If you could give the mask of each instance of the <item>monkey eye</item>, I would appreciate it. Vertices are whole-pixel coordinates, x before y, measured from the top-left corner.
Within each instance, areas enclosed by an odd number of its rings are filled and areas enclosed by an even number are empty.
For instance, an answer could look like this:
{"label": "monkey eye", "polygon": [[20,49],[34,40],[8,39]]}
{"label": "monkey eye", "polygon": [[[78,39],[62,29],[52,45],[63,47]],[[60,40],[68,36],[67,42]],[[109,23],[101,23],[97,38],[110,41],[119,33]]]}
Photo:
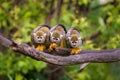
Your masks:
{"label": "monkey eye", "polygon": [[76,43],[77,43],[77,41],[73,42]]}
{"label": "monkey eye", "polygon": [[44,37],[39,37],[42,39]]}
{"label": "monkey eye", "polygon": [[55,39],[58,40],[58,38]]}
{"label": "monkey eye", "polygon": [[42,37],[37,36],[38,39],[42,39]]}
{"label": "monkey eye", "polygon": [[77,43],[77,41],[72,41],[72,43]]}
{"label": "monkey eye", "polygon": [[55,37],[52,38],[55,40]]}
{"label": "monkey eye", "polygon": [[36,37],[39,39],[39,36]]}

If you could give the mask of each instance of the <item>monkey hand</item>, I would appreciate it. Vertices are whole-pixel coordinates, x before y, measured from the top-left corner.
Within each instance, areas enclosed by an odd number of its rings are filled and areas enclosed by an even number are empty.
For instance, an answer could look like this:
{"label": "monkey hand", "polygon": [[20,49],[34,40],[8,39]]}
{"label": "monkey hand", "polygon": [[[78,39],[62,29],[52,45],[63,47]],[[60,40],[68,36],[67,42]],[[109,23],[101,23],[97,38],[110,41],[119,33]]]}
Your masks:
{"label": "monkey hand", "polygon": [[72,48],[71,53],[72,55],[77,54],[82,50],[79,48]]}
{"label": "monkey hand", "polygon": [[50,43],[49,51],[51,51],[55,49],[58,45],[56,43],[52,43],[51,45]]}
{"label": "monkey hand", "polygon": [[46,45],[38,45],[36,48],[36,50],[40,51],[44,51],[46,47],[44,46]]}

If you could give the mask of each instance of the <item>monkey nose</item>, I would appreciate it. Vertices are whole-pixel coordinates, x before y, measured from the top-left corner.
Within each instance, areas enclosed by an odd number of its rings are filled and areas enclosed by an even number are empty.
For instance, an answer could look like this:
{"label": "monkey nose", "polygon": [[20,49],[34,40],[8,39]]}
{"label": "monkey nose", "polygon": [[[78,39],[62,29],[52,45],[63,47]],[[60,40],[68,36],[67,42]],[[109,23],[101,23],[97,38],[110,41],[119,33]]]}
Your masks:
{"label": "monkey nose", "polygon": [[53,42],[56,43],[56,41]]}
{"label": "monkey nose", "polygon": [[39,42],[41,42],[41,39],[38,39]]}
{"label": "monkey nose", "polygon": [[57,40],[52,41],[55,43],[57,43]]}
{"label": "monkey nose", "polygon": [[77,44],[73,44],[74,48],[76,45]]}

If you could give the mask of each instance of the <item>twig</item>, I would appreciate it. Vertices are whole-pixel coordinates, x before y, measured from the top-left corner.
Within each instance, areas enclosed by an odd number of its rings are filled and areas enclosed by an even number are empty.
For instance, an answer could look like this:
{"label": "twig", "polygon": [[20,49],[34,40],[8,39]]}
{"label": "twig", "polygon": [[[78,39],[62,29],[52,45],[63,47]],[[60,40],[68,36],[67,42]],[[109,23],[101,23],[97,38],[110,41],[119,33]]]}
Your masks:
{"label": "twig", "polygon": [[81,64],[79,69],[78,72],[82,72],[85,68],[85,67],[89,65],[91,63],[87,62],[89,63],[85,63]]}

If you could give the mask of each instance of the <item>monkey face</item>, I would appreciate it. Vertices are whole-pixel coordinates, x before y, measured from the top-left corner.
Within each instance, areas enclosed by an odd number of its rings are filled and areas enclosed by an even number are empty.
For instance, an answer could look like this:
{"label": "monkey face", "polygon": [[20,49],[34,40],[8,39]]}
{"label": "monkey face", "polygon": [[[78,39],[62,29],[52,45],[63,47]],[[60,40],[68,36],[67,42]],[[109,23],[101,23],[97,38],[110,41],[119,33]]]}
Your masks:
{"label": "monkey face", "polygon": [[63,35],[62,36],[59,32],[55,31],[51,33],[50,36],[50,40],[51,42],[59,44],[61,42]]}
{"label": "monkey face", "polygon": [[71,47],[75,48],[80,46],[82,43],[82,41],[80,37],[74,35],[70,37],[69,38],[69,42],[71,46]]}
{"label": "monkey face", "polygon": [[34,41],[37,43],[44,43],[46,38],[46,33],[45,33],[41,31],[37,31],[39,32],[34,33]]}

